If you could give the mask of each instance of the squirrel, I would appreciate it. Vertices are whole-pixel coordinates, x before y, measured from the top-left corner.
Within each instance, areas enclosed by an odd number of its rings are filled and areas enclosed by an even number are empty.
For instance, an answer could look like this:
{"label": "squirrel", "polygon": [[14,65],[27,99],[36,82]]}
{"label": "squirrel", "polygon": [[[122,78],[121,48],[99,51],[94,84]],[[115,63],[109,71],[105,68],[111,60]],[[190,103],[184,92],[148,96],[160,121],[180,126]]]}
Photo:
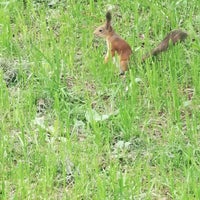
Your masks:
{"label": "squirrel", "polygon": [[[112,19],[110,10],[106,14],[106,24],[102,25],[95,29],[94,34],[95,35],[97,36],[105,39],[107,44],[107,51],[104,62],[107,63],[109,59],[110,53],[114,61],[115,61],[114,57],[116,52],[118,53],[119,59],[120,71],[120,75],[124,75],[124,74],[128,69],[128,67],[130,59],[132,52],[130,45],[122,38],[116,33],[111,25],[111,19]],[[182,42],[183,41],[187,38],[188,34],[182,30],[178,29],[179,30],[174,30],[169,33],[161,42],[160,44],[149,53],[143,56],[142,58],[142,62],[143,62],[148,58],[152,56],[155,56],[162,52],[166,51],[168,49],[170,41],[172,41],[173,46],[174,45],[178,42]]]}

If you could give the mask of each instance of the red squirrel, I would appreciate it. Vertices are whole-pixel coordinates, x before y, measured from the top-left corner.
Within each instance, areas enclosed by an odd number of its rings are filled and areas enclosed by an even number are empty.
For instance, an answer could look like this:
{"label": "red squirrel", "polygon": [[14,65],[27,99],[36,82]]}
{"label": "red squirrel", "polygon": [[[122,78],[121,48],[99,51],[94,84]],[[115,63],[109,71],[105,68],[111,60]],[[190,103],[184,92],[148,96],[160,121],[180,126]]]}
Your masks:
{"label": "red squirrel", "polygon": [[[111,25],[111,21],[112,17],[111,18],[111,13],[108,11],[106,14],[106,22],[105,24],[98,27],[94,32],[95,35],[99,37],[105,38],[107,45],[107,52],[105,58],[105,64],[106,62],[107,64],[110,54],[114,60],[115,53],[117,52],[119,59],[120,71],[120,75],[123,75],[128,69],[129,62],[132,51],[130,45],[116,33]],[[173,30],[164,38],[160,44],[149,53],[143,56],[142,61],[142,62],[146,60],[147,58],[151,56],[155,56],[162,52],[167,50],[169,46],[170,40],[172,41],[173,45],[180,41],[184,41],[188,35],[187,33],[181,30]]]}

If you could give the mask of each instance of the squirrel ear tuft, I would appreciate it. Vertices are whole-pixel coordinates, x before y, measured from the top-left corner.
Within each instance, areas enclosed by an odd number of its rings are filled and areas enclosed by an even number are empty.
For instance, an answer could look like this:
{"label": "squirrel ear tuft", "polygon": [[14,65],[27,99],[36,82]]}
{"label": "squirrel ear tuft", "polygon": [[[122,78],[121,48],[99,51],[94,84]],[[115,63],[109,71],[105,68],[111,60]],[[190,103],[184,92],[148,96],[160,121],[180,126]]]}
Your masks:
{"label": "squirrel ear tuft", "polygon": [[111,22],[111,17],[112,19],[111,14],[109,10],[106,14],[106,29],[110,31],[112,31]]}
{"label": "squirrel ear tuft", "polygon": [[111,16],[111,12],[109,10],[106,14],[106,17],[107,23],[110,23],[112,18]]}

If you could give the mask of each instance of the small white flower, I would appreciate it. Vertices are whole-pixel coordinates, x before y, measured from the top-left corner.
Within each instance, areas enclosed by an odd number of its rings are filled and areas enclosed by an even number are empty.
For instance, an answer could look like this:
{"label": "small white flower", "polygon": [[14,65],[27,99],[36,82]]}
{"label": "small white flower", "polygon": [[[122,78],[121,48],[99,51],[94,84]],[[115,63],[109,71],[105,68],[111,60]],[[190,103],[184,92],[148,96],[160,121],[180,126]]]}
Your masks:
{"label": "small white flower", "polygon": [[142,82],[142,79],[140,78],[135,78],[135,82],[137,83]]}

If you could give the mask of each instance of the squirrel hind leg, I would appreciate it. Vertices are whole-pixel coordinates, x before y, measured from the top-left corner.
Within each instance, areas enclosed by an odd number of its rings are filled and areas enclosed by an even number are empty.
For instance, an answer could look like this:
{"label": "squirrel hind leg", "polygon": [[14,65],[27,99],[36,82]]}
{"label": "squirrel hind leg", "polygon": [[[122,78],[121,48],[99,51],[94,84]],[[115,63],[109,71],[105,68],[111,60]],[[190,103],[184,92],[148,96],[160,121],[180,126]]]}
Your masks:
{"label": "squirrel hind leg", "polygon": [[128,61],[126,60],[121,60],[120,63],[120,75],[123,75],[125,72],[126,71],[128,70]]}

